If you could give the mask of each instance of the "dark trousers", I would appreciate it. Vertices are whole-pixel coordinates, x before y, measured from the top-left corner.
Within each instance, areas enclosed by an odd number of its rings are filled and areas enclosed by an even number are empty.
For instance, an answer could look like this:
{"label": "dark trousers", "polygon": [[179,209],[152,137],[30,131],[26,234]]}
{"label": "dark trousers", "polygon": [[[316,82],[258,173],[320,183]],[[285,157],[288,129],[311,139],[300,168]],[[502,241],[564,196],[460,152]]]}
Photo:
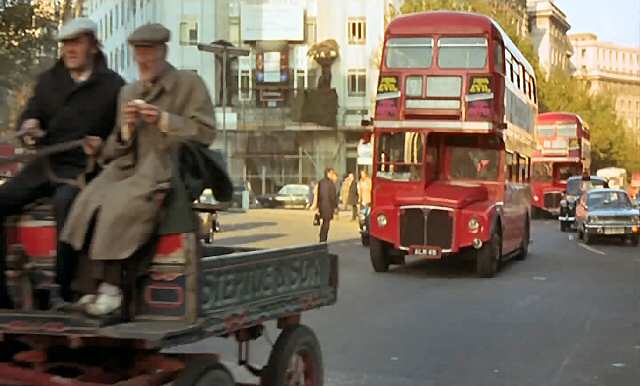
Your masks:
{"label": "dark trousers", "polygon": [[352,205],[352,220],[356,220],[358,217],[358,205],[354,205],[356,204]]}
{"label": "dark trousers", "polygon": [[331,219],[322,219],[322,223],[320,227],[320,233],[319,238],[320,236],[320,242],[326,242],[328,238],[328,234],[330,226]]}
{"label": "dark trousers", "polygon": [[[50,180],[46,161],[35,161],[27,166],[15,177],[7,181],[4,185],[0,186],[0,227],[4,228],[4,221],[7,216],[19,214],[24,206],[44,197],[53,197],[53,205],[57,228],[59,234],[63,227],[72,203],[79,191],[78,187],[62,183],[55,183]],[[71,300],[71,282],[76,270],[77,262],[77,255],[70,246],[63,243],[58,243],[56,267],[57,282],[61,288],[61,296],[66,300]],[[2,247],[0,253],[0,307],[10,305],[8,297],[5,275],[6,257],[6,241],[3,237],[0,241]]]}

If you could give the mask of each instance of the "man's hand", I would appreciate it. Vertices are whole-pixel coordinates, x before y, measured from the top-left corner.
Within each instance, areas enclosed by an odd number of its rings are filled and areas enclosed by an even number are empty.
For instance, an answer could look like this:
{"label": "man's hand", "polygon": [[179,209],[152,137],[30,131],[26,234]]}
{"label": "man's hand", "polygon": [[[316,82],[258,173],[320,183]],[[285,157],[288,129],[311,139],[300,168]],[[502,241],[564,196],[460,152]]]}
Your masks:
{"label": "man's hand", "polygon": [[138,118],[139,108],[139,104],[134,101],[131,101],[123,105],[122,112],[123,120],[124,120],[123,124],[132,128],[134,127]]}
{"label": "man's hand", "polygon": [[145,104],[139,106],[139,111],[142,118],[144,122],[148,124],[159,125],[160,119],[162,112],[157,106],[145,103]]}
{"label": "man's hand", "polygon": [[22,134],[22,139],[26,145],[31,146],[35,145],[39,139],[43,138],[47,134],[42,130],[39,119],[26,119],[22,124],[20,130],[21,136]]}
{"label": "man's hand", "polygon": [[103,141],[100,137],[94,136],[86,136],[84,140],[83,149],[86,155],[91,156],[96,156],[98,153],[102,145]]}

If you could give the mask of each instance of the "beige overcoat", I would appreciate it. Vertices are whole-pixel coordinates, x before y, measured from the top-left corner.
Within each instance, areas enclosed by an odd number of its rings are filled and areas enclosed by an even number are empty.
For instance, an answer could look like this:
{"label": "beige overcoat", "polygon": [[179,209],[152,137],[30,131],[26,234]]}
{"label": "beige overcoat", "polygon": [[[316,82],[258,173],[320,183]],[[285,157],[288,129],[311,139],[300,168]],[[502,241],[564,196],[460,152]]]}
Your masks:
{"label": "beige overcoat", "polygon": [[[105,168],[79,195],[73,205],[62,233],[61,240],[68,243],[77,251],[84,247],[88,237],[91,242],[88,246],[89,258],[96,260],[123,260],[132,256],[134,252],[148,241],[157,227],[161,212],[154,198],[156,192],[169,192],[172,173],[172,164],[168,148],[183,140],[197,141],[209,145],[213,141],[215,132],[214,109],[207,89],[201,78],[194,72],[176,69],[170,65],[160,78],[149,88],[139,81],[124,87],[119,95],[119,106],[136,99],[141,99],[168,113],[163,121],[165,133],[156,125],[150,125],[139,121],[130,140],[124,142],[120,134],[122,119],[120,112],[113,133],[107,140],[100,156]],[[93,231],[89,236],[94,221]]]}

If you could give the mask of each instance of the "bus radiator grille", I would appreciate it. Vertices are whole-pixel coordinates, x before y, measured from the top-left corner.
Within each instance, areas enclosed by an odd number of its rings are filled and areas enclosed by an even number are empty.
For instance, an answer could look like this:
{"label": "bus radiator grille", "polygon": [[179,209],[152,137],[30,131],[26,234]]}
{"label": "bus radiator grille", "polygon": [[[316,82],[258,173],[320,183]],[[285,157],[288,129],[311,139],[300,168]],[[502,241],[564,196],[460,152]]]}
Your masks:
{"label": "bus radiator grille", "polygon": [[562,193],[560,192],[547,192],[549,193],[544,193],[544,207],[547,208],[552,209],[556,209],[560,207],[560,202],[562,199]]}
{"label": "bus radiator grille", "polygon": [[453,217],[449,211],[436,209],[422,208],[405,208],[400,210],[400,243],[403,247],[428,246],[438,247],[445,250],[451,248],[453,231]]}

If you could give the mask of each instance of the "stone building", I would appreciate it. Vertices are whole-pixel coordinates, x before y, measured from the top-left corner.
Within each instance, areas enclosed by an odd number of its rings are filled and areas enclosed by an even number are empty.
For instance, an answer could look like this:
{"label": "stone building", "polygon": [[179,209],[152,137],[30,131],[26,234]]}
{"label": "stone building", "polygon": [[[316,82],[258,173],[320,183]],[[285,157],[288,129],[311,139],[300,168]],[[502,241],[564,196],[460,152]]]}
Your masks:
{"label": "stone building", "polygon": [[569,39],[573,47],[574,53],[572,61],[576,77],[587,82],[593,92],[605,92],[615,97],[616,110],[617,114],[632,131],[640,144],[640,47],[633,48],[600,41],[596,35],[591,33],[569,35]]}
{"label": "stone building", "polygon": [[567,36],[570,25],[566,15],[556,6],[552,0],[527,0],[530,29],[530,35],[539,58],[541,67],[548,73],[554,69],[559,69],[569,72],[571,64],[570,59],[573,54],[572,47]]}

